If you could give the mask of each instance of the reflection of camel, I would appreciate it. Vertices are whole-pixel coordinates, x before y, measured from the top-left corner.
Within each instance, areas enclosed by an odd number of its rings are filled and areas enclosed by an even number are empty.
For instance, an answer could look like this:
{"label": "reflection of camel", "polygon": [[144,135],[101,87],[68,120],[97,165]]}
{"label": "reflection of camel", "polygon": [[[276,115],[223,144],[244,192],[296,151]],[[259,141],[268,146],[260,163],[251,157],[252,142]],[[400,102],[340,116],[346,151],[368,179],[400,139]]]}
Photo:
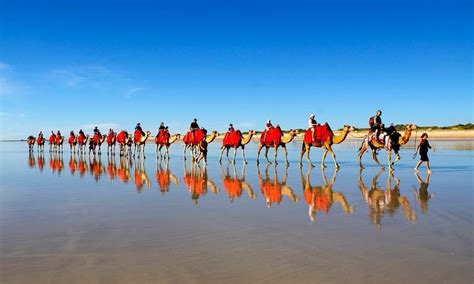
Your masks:
{"label": "reflection of camel", "polygon": [[52,153],[50,153],[50,168],[53,173],[57,172],[58,174],[59,175],[60,175],[64,167],[63,157],[62,154],[54,152]]}
{"label": "reflection of camel", "polygon": [[194,163],[191,164],[191,169],[189,173],[186,167],[186,163],[184,163],[184,174],[183,178],[184,184],[188,189],[191,194],[191,197],[194,203],[197,204],[200,197],[205,195],[209,188],[214,194],[218,194],[219,190],[215,183],[210,179],[208,177],[207,168],[201,169],[198,164]]}
{"label": "reflection of camel", "polygon": [[[221,162],[224,150],[226,150],[227,163],[231,162],[229,158],[229,152],[230,148],[234,148],[232,163],[235,163],[236,154],[238,148],[242,148],[242,157],[244,164],[248,164],[245,158],[245,147],[251,140],[253,136],[256,132],[253,130],[249,130],[248,135],[244,136],[238,131],[227,132],[222,142],[221,151],[219,159],[219,162]],[[235,139],[235,137],[237,141],[231,141]]]}
{"label": "reflection of camel", "polygon": [[120,162],[119,167],[117,170],[117,176],[120,181],[125,184],[129,182],[131,177],[130,168],[130,163],[128,159],[126,157],[122,156],[120,158]]}
{"label": "reflection of camel", "polygon": [[[174,134],[176,135],[171,135],[164,140],[166,141],[160,141],[156,138],[155,137],[156,149],[156,153],[158,159],[158,157],[161,159],[169,159],[169,149],[170,145],[174,143],[179,139],[181,135],[179,134]],[[162,154],[161,150],[164,146],[165,148],[165,152],[166,153]]]}
{"label": "reflection of camel", "polygon": [[[373,178],[370,190],[368,190],[362,179],[362,168],[359,172],[358,182],[361,192],[366,203],[368,203],[369,209],[369,218],[376,226],[379,231],[381,228],[381,221],[384,214],[387,213],[391,215],[395,214],[401,205],[403,209],[404,215],[407,220],[412,222],[416,220],[416,213],[411,208],[408,200],[405,196],[401,196],[399,188],[400,180],[394,175],[392,171],[388,174],[387,183],[387,189],[382,189],[377,186],[377,179],[384,170],[380,170]],[[392,190],[391,181],[392,177],[395,179],[396,183]]]}
{"label": "reflection of camel", "polygon": [[294,193],[291,187],[287,185],[288,167],[285,167],[285,173],[281,183],[279,182],[278,175],[276,166],[274,169],[274,176],[271,180],[268,173],[269,165],[268,163],[265,169],[265,178],[262,178],[259,167],[257,167],[257,173],[261,190],[262,195],[265,199],[268,209],[274,203],[281,203],[283,195],[287,196],[293,204],[299,201],[299,197]]}
{"label": "reflection of camel", "polygon": [[305,200],[309,207],[309,218],[313,223],[315,219],[315,215],[317,211],[323,212],[327,214],[331,207],[334,202],[338,202],[341,206],[345,214],[350,214],[354,212],[353,207],[350,206],[346,200],[343,194],[339,192],[333,192],[332,187],[335,181],[337,174],[337,169],[335,169],[331,182],[328,182],[325,172],[324,168],[321,169],[322,177],[324,182],[324,186],[311,186],[310,181],[310,174],[312,169],[311,167],[304,178],[301,168],[300,169],[300,173]]}
{"label": "reflection of camel", "polygon": [[41,150],[38,154],[37,160],[38,159],[37,163],[39,171],[42,172],[44,168],[44,152],[42,151]]}
{"label": "reflection of camel", "polygon": [[276,160],[277,159],[278,149],[281,146],[283,150],[285,157],[285,162],[287,165],[289,164],[287,156],[287,153],[286,144],[290,143],[296,136],[299,132],[296,130],[290,130],[288,134],[286,135],[282,135],[280,139],[279,143],[272,142],[270,143],[263,143],[262,140],[260,141],[257,152],[257,166],[259,163],[259,156],[262,149],[263,148],[265,148],[265,157],[267,161],[268,164],[272,164],[268,158],[268,152],[270,148],[274,148],[275,149],[274,156],[274,164],[276,165],[278,164]]}
{"label": "reflection of camel", "polygon": [[35,168],[36,166],[36,161],[34,155],[32,151],[29,152],[28,161],[28,166],[31,168]]}
{"label": "reflection of camel", "polygon": [[[311,163],[310,156],[310,148],[313,147],[324,148],[324,150],[322,158],[321,167],[326,167],[324,163],[327,153],[329,152],[333,158],[336,170],[339,166],[336,160],[336,157],[332,149],[332,144],[339,144],[343,142],[346,138],[349,132],[354,130],[353,126],[345,125],[343,129],[341,135],[335,136],[331,130],[329,137],[324,141],[313,141],[309,143],[303,139],[301,154],[300,159],[300,166],[302,166],[302,158],[306,152],[306,159],[311,167],[315,166]],[[310,136],[312,132],[311,129],[307,131],[309,131]]]}
{"label": "reflection of camel", "polygon": [[98,155],[98,160],[94,154],[92,161],[90,159],[90,155],[89,158],[89,170],[91,174],[94,178],[97,183],[101,176],[105,171],[105,168],[102,163],[101,159],[101,155]]}
{"label": "reflection of camel", "polygon": [[86,160],[84,159],[84,155],[81,151],[79,155],[78,168],[79,174],[81,178],[83,178],[85,174],[88,170],[88,164]]}
{"label": "reflection of camel", "polygon": [[137,135],[137,133],[135,133],[134,141],[133,141],[135,146],[133,156],[134,158],[138,150],[138,157],[140,157],[140,153],[144,154],[143,155],[143,158],[147,158],[145,156],[145,148],[146,142],[148,138],[151,134],[150,131],[146,131],[144,135],[140,134],[140,136]]}
{"label": "reflection of camel", "polygon": [[238,178],[236,169],[233,163],[233,177],[229,173],[229,165],[227,165],[225,174],[222,165],[220,165],[223,182],[223,186],[227,193],[231,202],[233,202],[235,198],[240,198],[242,194],[243,190],[245,190],[251,199],[255,199],[256,195],[252,189],[249,183],[245,182],[245,169],[246,167],[244,163],[242,170],[241,178]]}
{"label": "reflection of camel", "polygon": [[[396,135],[392,134],[392,137],[389,138],[387,143],[383,144],[377,141],[370,138],[371,137],[366,137],[362,143],[361,147],[359,148],[358,157],[360,167],[364,168],[362,164],[361,160],[365,152],[370,148],[372,152],[372,157],[375,162],[384,170],[384,166],[377,160],[377,151],[380,149],[386,148],[389,168],[393,170],[393,165],[400,160],[399,150],[400,146],[407,144],[410,138],[412,131],[418,127],[414,124],[408,124],[405,128],[404,134],[402,135],[395,133]],[[391,161],[391,152],[393,148],[396,158],[394,162]]]}
{"label": "reflection of camel", "polygon": [[165,166],[164,170],[162,164],[157,161],[156,166],[156,171],[155,175],[157,183],[160,189],[162,195],[163,195],[170,190],[169,189],[172,182],[176,185],[179,185],[179,178],[175,175],[169,170],[169,162],[167,161],[165,162]]}
{"label": "reflection of camel", "polygon": [[69,162],[69,168],[72,175],[74,175],[78,166],[77,162],[75,158],[75,154],[72,152],[70,153]]}
{"label": "reflection of camel", "polygon": [[434,195],[434,193],[429,194],[428,189],[428,188],[430,181],[430,175],[432,174],[428,174],[425,181],[422,180],[418,173],[419,172],[415,172],[415,175],[419,184],[420,184],[420,187],[417,191],[415,188],[415,192],[416,200],[419,203],[421,211],[426,214],[428,210],[428,202]]}
{"label": "reflection of camel", "polygon": [[139,159],[135,162],[134,179],[135,185],[138,193],[141,193],[143,186],[146,185],[148,189],[149,188],[151,187],[151,182],[146,172],[145,166],[144,163],[144,159]]}
{"label": "reflection of camel", "polygon": [[117,169],[115,161],[115,155],[113,154],[108,156],[107,173],[109,180],[111,181],[115,180],[117,173]]}

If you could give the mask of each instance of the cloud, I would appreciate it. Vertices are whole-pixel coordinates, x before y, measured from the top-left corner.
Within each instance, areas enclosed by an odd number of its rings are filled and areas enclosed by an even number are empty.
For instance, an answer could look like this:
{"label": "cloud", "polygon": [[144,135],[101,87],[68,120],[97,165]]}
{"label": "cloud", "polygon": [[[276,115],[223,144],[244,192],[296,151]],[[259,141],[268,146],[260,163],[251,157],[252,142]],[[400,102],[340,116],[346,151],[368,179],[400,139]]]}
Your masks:
{"label": "cloud", "polygon": [[92,85],[96,86],[99,85],[99,82],[109,80],[113,73],[107,68],[103,66],[97,65],[84,65],[82,66],[78,66],[56,69],[51,71],[49,77],[60,84],[64,85],[68,87],[73,87],[84,84]]}
{"label": "cloud", "polygon": [[115,130],[118,130],[120,127],[120,125],[116,123],[106,122],[107,123],[103,123],[89,124],[81,125],[80,128],[81,129],[85,131],[91,131],[97,126],[99,130],[106,131],[111,128]]}
{"label": "cloud", "polygon": [[134,96],[135,94],[144,90],[146,89],[139,87],[134,87],[136,88],[131,88],[125,93],[124,97],[126,98],[130,98]]}

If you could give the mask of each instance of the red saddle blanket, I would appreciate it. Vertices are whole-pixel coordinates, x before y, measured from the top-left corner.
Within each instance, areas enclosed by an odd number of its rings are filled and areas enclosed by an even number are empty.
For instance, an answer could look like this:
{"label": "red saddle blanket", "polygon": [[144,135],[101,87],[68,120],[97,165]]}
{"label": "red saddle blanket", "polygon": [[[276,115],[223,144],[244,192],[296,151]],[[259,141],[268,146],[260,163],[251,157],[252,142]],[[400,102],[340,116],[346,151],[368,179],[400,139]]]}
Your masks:
{"label": "red saddle blanket", "polygon": [[170,136],[169,132],[162,130],[160,130],[156,136],[155,139],[155,143],[163,145],[168,143]]}
{"label": "red saddle blanket", "polygon": [[235,130],[237,131],[230,131],[225,134],[223,141],[223,146],[226,146],[235,147],[239,145],[243,136],[240,130]]}
{"label": "red saddle blanket", "polygon": [[323,125],[317,124],[319,125],[314,126],[314,135],[312,138],[312,133],[311,129],[308,129],[305,133],[304,138],[304,142],[306,143],[319,142],[324,142],[329,138],[332,133],[330,126],[326,123]]}
{"label": "red saddle blanket", "polygon": [[85,136],[80,134],[79,136],[78,134],[78,143],[80,144],[84,144],[86,139],[86,138]]}
{"label": "red saddle blanket", "polygon": [[197,129],[199,130],[194,131],[194,133],[190,131],[187,132],[183,139],[183,141],[187,144],[191,144],[196,145],[205,139],[206,135],[202,129]]}
{"label": "red saddle blanket", "polygon": [[140,142],[143,135],[143,132],[140,130],[135,130],[134,133],[134,142]]}
{"label": "red saddle blanket", "polygon": [[260,143],[270,145],[279,145],[281,142],[281,138],[283,134],[280,128],[278,127],[273,127],[268,130],[264,130],[262,134],[260,139]]}
{"label": "red saddle blanket", "polygon": [[73,144],[74,143],[76,139],[74,135],[70,135],[69,140],[68,138],[68,143],[71,144]]}
{"label": "red saddle blanket", "polygon": [[126,131],[122,131],[118,133],[116,139],[118,143],[125,144],[127,139],[128,133]]}
{"label": "red saddle blanket", "polygon": [[92,138],[93,143],[98,144],[100,142],[101,136],[97,133],[96,132],[93,136],[93,140]]}
{"label": "red saddle blanket", "polygon": [[114,143],[113,142],[115,134],[116,133],[111,132],[113,133],[109,133],[107,136],[107,140],[106,138],[108,144]]}

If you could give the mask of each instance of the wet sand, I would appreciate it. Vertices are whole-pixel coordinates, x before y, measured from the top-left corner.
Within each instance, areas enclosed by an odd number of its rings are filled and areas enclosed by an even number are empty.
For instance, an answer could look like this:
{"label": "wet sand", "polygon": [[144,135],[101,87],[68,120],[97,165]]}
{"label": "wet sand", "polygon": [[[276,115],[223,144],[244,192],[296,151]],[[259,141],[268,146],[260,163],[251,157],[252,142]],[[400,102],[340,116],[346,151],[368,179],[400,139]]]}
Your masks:
{"label": "wet sand", "polygon": [[[310,171],[306,165],[300,170],[296,163],[300,146],[297,142],[288,145],[291,167],[255,165],[255,144],[248,145],[247,154],[249,162],[244,173],[240,159],[235,167],[225,165],[221,168],[217,162],[218,144],[211,144],[208,171],[183,165],[181,144],[172,145],[172,158],[167,169],[164,163],[156,164],[153,147],[147,147],[147,159],[121,163],[119,157],[109,160],[106,154],[100,158],[70,156],[67,149],[63,155],[28,155],[24,143],[1,143],[0,278],[2,283],[130,283],[157,282],[274,282],[389,283],[412,282],[416,283],[441,282],[473,283],[472,187],[473,155],[472,150],[458,150],[454,141],[432,143],[437,150],[430,153],[434,173],[424,188],[412,171],[414,162],[411,149],[402,150],[402,158],[392,177],[387,171],[381,172],[367,156],[364,160],[367,169],[359,173],[354,153],[358,140],[334,147],[342,170],[335,173],[329,156],[328,167],[323,173],[318,167]],[[374,203],[375,197],[381,194],[391,200],[387,204]],[[321,150],[312,151],[313,162],[319,161]],[[307,196],[313,202],[314,222],[311,217]],[[422,168],[419,179],[426,181],[426,174]],[[385,163],[385,154],[381,153],[379,159]],[[248,192],[248,186],[255,195],[254,200]]]}

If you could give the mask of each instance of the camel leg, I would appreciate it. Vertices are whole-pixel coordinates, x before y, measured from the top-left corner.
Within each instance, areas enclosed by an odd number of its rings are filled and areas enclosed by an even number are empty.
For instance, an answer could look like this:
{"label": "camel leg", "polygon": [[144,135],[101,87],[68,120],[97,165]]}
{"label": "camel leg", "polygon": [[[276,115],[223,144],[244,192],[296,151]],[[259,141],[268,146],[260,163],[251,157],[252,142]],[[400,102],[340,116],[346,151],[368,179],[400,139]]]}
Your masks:
{"label": "camel leg", "polygon": [[229,146],[226,150],[226,153],[227,163],[231,163],[231,161],[229,157],[229,154],[230,148]]}
{"label": "camel leg", "polygon": [[[334,161],[336,171],[337,170],[339,169],[339,164],[337,163],[336,156],[334,152],[330,146],[328,147],[326,147],[325,154],[324,153],[324,158],[325,158],[327,151],[328,153],[328,150],[331,155]],[[323,161],[324,164],[324,159]]]}
{"label": "camel leg", "polygon": [[247,162],[245,156],[245,151],[243,146],[242,148],[242,157],[244,165],[248,163]]}
{"label": "camel leg", "polygon": [[306,146],[304,146],[305,148],[306,155],[306,159],[310,167],[310,168],[314,168],[316,166],[311,162],[310,157],[310,145]]}
{"label": "camel leg", "polygon": [[186,143],[183,147],[183,158],[186,162],[186,147],[187,149]]}
{"label": "camel leg", "polygon": [[235,165],[236,159],[237,149],[238,148],[234,147],[234,151],[232,163],[234,163]]}
{"label": "camel leg", "polygon": [[362,158],[364,154],[367,149],[365,145],[365,144],[364,142],[360,149],[358,154],[358,158],[359,164],[360,169],[364,169],[364,166],[362,164]]}
{"label": "camel leg", "polygon": [[258,166],[259,163],[259,157],[262,147],[260,144],[258,147],[257,153],[257,157],[256,162]]}
{"label": "camel leg", "polygon": [[142,148],[142,150],[143,158],[146,159],[145,150],[146,142],[141,146]]}
{"label": "camel leg", "polygon": [[220,154],[218,162],[219,161],[220,164],[222,160],[223,151],[224,152],[225,151],[225,147],[223,147],[225,146],[221,147],[221,151]]}
{"label": "camel leg", "polygon": [[393,166],[391,165],[393,165],[391,159],[391,150],[387,151],[387,158],[390,172],[391,171],[393,170]]}
{"label": "camel leg", "polygon": [[267,164],[271,164],[271,162],[268,158],[268,153],[269,149],[267,146],[265,149],[265,154],[264,152],[265,156],[266,160],[267,160]]}
{"label": "camel leg", "polygon": [[165,146],[165,157],[169,162],[170,157],[169,156],[169,146]]}
{"label": "camel leg", "polygon": [[321,168],[324,168],[322,169],[326,168],[325,161],[326,156],[328,152],[328,149],[326,148],[324,148],[323,155],[322,154]]}
{"label": "camel leg", "polygon": [[287,152],[286,145],[282,147],[283,153],[284,153],[285,161],[286,165],[290,165],[289,164],[287,156]]}
{"label": "camel leg", "polygon": [[380,169],[385,169],[385,168],[379,161],[377,157],[377,154],[375,149],[373,150],[372,151],[372,157],[375,162],[382,168]]}

